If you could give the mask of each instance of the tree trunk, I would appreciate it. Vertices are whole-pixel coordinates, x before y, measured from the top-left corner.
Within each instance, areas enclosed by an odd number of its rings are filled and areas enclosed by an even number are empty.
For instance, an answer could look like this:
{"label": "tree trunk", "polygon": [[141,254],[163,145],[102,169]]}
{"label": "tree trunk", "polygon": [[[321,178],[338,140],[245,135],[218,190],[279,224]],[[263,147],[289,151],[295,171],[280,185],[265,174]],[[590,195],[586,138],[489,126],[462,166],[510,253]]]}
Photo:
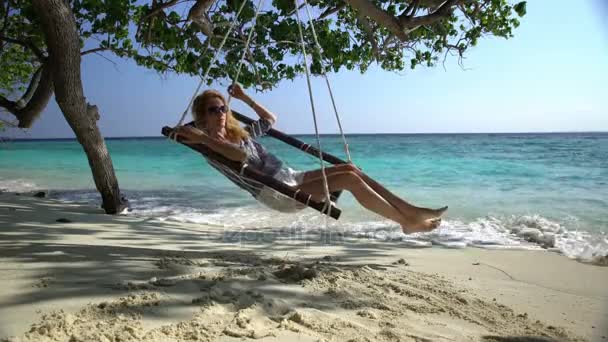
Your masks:
{"label": "tree trunk", "polygon": [[105,142],[96,124],[98,117],[97,108],[86,103],[82,87],[80,67],[81,62],[80,43],[74,16],[67,2],[63,0],[34,0],[33,5],[41,21],[49,56],[48,61],[52,73],[56,100],[70,126],[73,130],[79,142],[83,147],[88,159],[96,186],[102,197],[103,207],[108,214],[116,214],[126,207],[121,198],[119,187]]}
{"label": "tree trunk", "polygon": [[41,113],[47,106],[53,94],[53,88],[52,71],[48,61],[45,61],[38,71],[33,75],[27,90],[19,101],[12,101],[7,99],[0,95],[0,107],[2,107],[15,116],[18,120],[18,128],[30,128],[35,120],[39,117]]}
{"label": "tree trunk", "polygon": [[[45,63],[40,71],[41,75],[37,80],[37,75],[34,76],[31,82],[30,87],[22,99],[26,104],[24,108],[20,108],[15,114],[19,121],[18,127],[23,128],[30,128],[35,120],[39,117],[40,113],[46,108],[53,93],[53,88],[52,75],[53,71],[49,64]],[[32,89],[34,89],[32,95]]]}

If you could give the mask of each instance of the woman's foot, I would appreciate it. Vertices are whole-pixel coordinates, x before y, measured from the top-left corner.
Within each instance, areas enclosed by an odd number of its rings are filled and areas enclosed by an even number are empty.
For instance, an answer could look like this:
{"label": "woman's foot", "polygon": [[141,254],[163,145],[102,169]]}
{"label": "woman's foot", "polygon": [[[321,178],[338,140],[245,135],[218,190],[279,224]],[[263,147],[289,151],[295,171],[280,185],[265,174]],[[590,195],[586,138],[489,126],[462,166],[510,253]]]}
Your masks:
{"label": "woman's foot", "polygon": [[402,229],[403,233],[408,234],[419,232],[428,232],[433,230],[439,227],[442,221],[440,216],[449,208],[447,206],[437,209],[431,209],[423,208],[424,211],[415,217],[405,217],[405,220],[401,222]]}
{"label": "woman's foot", "polygon": [[433,230],[439,227],[442,221],[443,220],[439,217],[436,218],[428,219],[418,223],[406,223],[401,225],[402,231],[403,233],[408,234],[419,232],[428,232]]}

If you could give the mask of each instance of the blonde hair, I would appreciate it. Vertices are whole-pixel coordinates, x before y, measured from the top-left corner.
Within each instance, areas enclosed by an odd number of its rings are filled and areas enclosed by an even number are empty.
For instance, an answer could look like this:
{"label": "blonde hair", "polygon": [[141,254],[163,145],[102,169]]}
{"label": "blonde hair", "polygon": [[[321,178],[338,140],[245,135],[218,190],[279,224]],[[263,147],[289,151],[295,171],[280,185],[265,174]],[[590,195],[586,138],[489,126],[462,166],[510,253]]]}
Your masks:
{"label": "blonde hair", "polygon": [[[217,90],[206,90],[195,98],[192,107],[192,112],[197,128],[202,129],[207,129],[204,126],[204,116],[206,115],[207,103],[214,98],[219,98],[225,106],[227,106],[227,102],[223,95]],[[225,126],[226,134],[226,138],[233,143],[239,143],[243,140],[249,138],[249,134],[239,123],[234,117],[230,109],[226,114],[226,121]]]}

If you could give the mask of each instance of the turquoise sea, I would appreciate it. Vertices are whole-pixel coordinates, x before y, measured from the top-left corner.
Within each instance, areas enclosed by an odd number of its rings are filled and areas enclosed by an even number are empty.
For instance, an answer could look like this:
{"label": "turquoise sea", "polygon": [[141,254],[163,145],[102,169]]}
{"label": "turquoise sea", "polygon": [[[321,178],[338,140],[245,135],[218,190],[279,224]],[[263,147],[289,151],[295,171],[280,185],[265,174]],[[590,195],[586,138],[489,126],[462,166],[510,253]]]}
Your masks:
{"label": "turquoise sea", "polygon": [[[348,193],[339,200],[344,214],[339,221],[327,220],[311,209],[295,214],[278,214],[264,207],[208,166],[198,154],[183,146],[162,138],[124,138],[107,140],[121,188],[130,201],[132,209],[127,215],[148,216],[158,220],[202,223],[234,227],[284,227],[303,231],[336,230],[361,238],[419,246],[545,249],[583,260],[591,260],[608,254],[608,133],[569,133],[531,134],[435,134],[353,135],[348,136],[353,161],[366,172],[395,192],[418,205],[433,207],[450,206],[442,227],[432,233],[404,236],[396,225],[362,209]],[[88,164],[80,146],[75,140],[28,140],[0,142],[0,189],[7,191],[49,190],[51,198],[99,205],[100,199],[95,191]],[[318,169],[318,160],[266,136],[261,142],[296,169]],[[322,138],[323,149],[343,157],[341,137],[328,135]],[[314,136],[298,136],[313,144]]]}

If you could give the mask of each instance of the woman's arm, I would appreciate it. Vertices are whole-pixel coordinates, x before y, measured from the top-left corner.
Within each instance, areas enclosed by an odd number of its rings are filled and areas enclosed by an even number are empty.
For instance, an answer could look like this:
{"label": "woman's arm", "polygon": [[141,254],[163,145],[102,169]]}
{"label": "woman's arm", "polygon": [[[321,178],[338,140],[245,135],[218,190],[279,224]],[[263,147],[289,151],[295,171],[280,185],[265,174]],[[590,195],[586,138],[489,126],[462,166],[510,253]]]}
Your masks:
{"label": "woman's arm", "polygon": [[247,156],[246,152],[237,145],[233,143],[213,138],[209,136],[202,131],[196,128],[187,126],[181,126],[174,131],[179,135],[185,138],[185,143],[194,144],[204,144],[216,152],[233,161],[243,162]]}
{"label": "woman's arm", "polygon": [[228,92],[235,98],[239,99],[247,104],[257,113],[259,117],[264,119],[274,124],[277,118],[276,115],[271,112],[261,105],[257,103],[248,95],[244,91],[241,86],[237,82],[228,88]]}

